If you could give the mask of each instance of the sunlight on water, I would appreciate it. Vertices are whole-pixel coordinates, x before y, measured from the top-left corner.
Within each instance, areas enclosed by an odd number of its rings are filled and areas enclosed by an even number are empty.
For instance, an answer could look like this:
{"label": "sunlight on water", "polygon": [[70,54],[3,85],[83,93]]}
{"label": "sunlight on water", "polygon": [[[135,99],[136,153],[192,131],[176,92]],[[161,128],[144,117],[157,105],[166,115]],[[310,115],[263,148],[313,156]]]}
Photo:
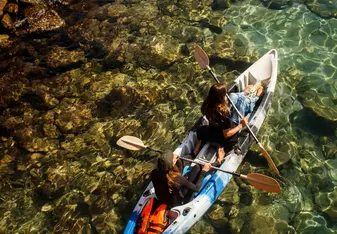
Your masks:
{"label": "sunlight on water", "polygon": [[200,116],[200,106],[213,82],[211,75],[200,69],[193,57],[194,42],[202,46],[210,57],[211,65],[221,80],[229,84],[254,61],[272,48],[278,50],[279,62],[278,82],[269,113],[258,135],[280,170],[281,176],[274,175],[262,157],[258,157],[258,148],[254,144],[238,172],[243,173],[256,172],[273,177],[280,182],[283,192],[279,195],[263,192],[252,187],[238,178],[233,179],[227,188],[203,218],[192,227],[190,233],[331,233],[337,232],[337,138],[337,17],[337,1],[285,1],[277,0],[259,1],[255,0],[235,1],[169,1],[141,0],[123,1],[82,1],[60,0],[56,1],[5,1],[0,4],[0,178],[0,233],[121,233],[139,197],[149,182],[149,174],[155,165],[157,154],[149,151],[128,151],[117,146],[116,141],[123,135],[139,136],[147,145],[164,150],[175,148]]}

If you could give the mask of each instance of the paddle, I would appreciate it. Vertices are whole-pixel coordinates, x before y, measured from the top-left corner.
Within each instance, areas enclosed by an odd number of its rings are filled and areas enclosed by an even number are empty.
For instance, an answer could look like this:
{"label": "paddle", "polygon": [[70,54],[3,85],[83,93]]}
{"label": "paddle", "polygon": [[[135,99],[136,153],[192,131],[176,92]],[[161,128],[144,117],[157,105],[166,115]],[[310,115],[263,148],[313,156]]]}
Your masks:
{"label": "paddle", "polygon": [[[246,180],[248,183],[255,187],[268,192],[272,192],[279,193],[281,192],[281,188],[278,182],[274,179],[270,177],[261,174],[255,173],[249,173],[248,175],[244,175],[232,172],[227,171],[220,168],[215,167],[211,166],[211,168],[226,173],[234,175]],[[147,149],[155,151],[159,153],[162,153],[163,151],[155,149],[152,148],[145,145],[144,144],[139,138],[132,136],[123,136],[117,141],[117,145],[130,150],[134,150]],[[180,159],[194,163],[201,164],[199,165],[204,165],[204,163],[195,161],[193,160],[182,157],[179,157]]]}
{"label": "paddle", "polygon": [[[194,52],[194,56],[195,58],[198,62],[201,68],[207,68],[210,73],[217,83],[220,83],[216,76],[211,69],[209,65],[209,59],[206,53],[200,46],[196,45],[195,51]],[[274,171],[275,173],[280,174],[280,173],[272,159],[269,154],[261,143],[257,138],[251,129],[248,124],[246,125],[248,129],[258,145],[261,153],[268,162],[271,167]],[[226,96],[242,120],[244,118],[240,112],[234,104],[230,98],[228,94],[226,94]]]}

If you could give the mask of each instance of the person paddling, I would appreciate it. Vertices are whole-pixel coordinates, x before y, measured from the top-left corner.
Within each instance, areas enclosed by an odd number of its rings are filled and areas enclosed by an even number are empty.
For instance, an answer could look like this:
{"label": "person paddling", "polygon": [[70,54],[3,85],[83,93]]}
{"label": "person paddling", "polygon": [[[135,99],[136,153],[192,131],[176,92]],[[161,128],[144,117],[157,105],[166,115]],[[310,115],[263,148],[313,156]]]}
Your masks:
{"label": "person paddling", "polygon": [[199,151],[202,142],[215,142],[225,147],[225,150],[230,148],[230,139],[246,125],[248,117],[246,117],[239,122],[238,124],[231,120],[231,114],[232,112],[229,105],[229,102],[226,96],[227,92],[227,89],[225,85],[221,83],[212,86],[210,89],[207,97],[203,103],[201,109],[202,114],[208,119],[209,125],[207,126],[203,126],[197,130],[197,136],[198,140],[194,149],[193,152],[196,155]]}
{"label": "person paddling", "polygon": [[211,168],[211,164],[207,163],[202,167],[198,164],[194,165],[187,178],[182,176],[182,172],[185,165],[184,162],[175,155],[170,150],[159,157],[157,165],[157,169],[154,169],[151,173],[151,178],[153,185],[155,189],[155,193],[159,201],[166,204],[171,207],[177,206],[183,204],[191,198],[186,195],[192,194],[199,191],[201,187],[204,178],[206,174]]}

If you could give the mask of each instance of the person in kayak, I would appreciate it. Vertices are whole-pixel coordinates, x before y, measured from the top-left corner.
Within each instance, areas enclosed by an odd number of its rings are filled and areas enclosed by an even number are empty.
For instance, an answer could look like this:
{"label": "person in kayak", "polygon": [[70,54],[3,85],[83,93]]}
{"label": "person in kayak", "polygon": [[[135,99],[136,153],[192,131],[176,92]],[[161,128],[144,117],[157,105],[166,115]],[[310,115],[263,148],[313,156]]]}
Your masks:
{"label": "person in kayak", "polygon": [[207,97],[203,103],[201,109],[202,114],[206,117],[209,122],[209,126],[203,126],[197,130],[197,136],[198,140],[192,154],[196,156],[199,151],[201,144],[208,141],[217,143],[224,146],[226,150],[230,148],[229,140],[247,124],[247,116],[238,123],[235,123],[231,118],[231,113],[236,111],[231,109],[229,101],[226,96],[227,92],[227,89],[225,85],[221,83],[212,86],[210,89]]}
{"label": "person in kayak", "polygon": [[[260,82],[255,85],[250,85],[246,86],[243,92],[235,93],[230,93],[229,96],[232,101],[242,115],[245,115],[252,112],[255,106],[255,104],[259,99],[261,96],[263,92],[263,87]],[[236,110],[235,111],[231,104],[231,114],[230,119],[237,124],[239,124],[241,120],[241,119]]]}
{"label": "person in kayak", "polygon": [[[162,156],[158,159],[157,168],[151,172],[151,178],[153,185],[155,189],[155,193],[160,203],[164,203],[171,207],[181,205],[190,200],[190,195],[200,190],[203,180],[206,174],[211,168],[211,164],[207,163],[201,169],[201,166],[197,164],[193,166],[191,171],[188,173],[187,177],[182,177],[182,172],[185,165],[184,161],[178,158],[178,156],[173,154],[174,153],[170,151],[160,155]],[[191,158],[186,156],[184,157]]]}

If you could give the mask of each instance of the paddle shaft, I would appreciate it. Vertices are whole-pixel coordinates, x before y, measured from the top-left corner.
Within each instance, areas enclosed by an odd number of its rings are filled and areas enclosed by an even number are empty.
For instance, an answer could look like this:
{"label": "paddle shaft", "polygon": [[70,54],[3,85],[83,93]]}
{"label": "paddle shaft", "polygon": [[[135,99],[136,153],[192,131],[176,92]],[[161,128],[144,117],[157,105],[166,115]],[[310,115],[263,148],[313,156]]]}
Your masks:
{"label": "paddle shaft", "polygon": [[[234,108],[235,110],[238,114],[241,119],[243,119],[244,118],[240,112],[234,104],[227,93],[226,92],[226,96]],[[253,137],[260,147],[261,147],[261,144],[255,135],[252,130],[249,126],[248,124],[246,125],[248,129],[252,135]],[[217,78],[215,74],[208,65],[207,68],[209,72],[213,77],[217,83],[221,83],[220,82]]]}
{"label": "paddle shaft", "polygon": [[[231,174],[237,176],[241,177],[239,176],[241,175],[233,172],[231,172],[227,171],[220,168],[215,167],[211,166],[211,168],[217,170],[221,171],[225,173]],[[204,163],[199,162],[189,159],[182,157],[178,157],[181,159],[189,162],[194,163],[201,165],[204,165]]]}
{"label": "paddle shaft", "polygon": [[[274,185],[267,182],[255,179],[255,178],[250,177],[246,175],[239,174],[234,172],[230,172],[217,167],[210,166],[212,167],[210,168],[226,173],[231,174],[235,176],[237,176],[243,179],[249,180],[266,185],[271,186],[273,186]],[[204,165],[204,163],[195,161],[193,160],[182,157],[178,157],[181,159],[189,162],[194,163],[201,165]]]}

